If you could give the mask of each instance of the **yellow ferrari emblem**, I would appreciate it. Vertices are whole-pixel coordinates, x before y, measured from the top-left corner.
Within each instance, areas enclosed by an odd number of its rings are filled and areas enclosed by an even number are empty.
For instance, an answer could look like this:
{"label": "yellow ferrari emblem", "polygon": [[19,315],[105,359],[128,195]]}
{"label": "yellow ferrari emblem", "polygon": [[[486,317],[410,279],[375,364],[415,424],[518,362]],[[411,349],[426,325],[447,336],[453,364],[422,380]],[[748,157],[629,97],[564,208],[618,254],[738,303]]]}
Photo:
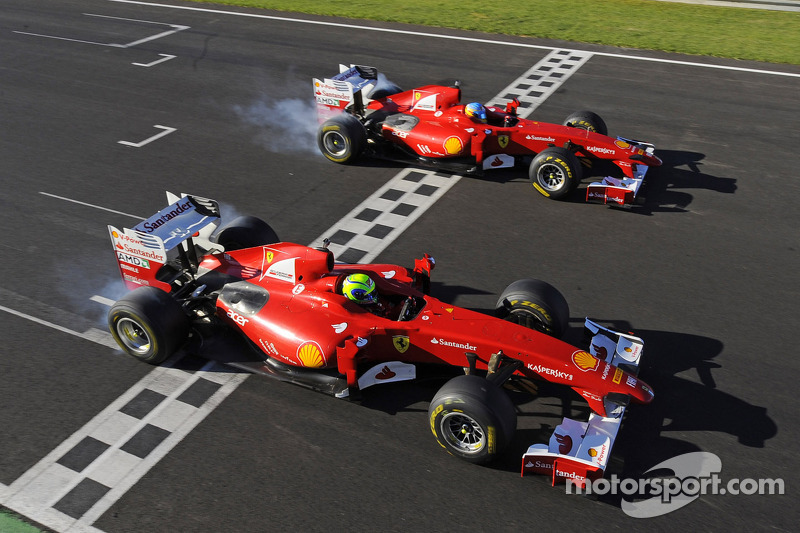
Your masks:
{"label": "yellow ferrari emblem", "polygon": [[409,337],[404,335],[394,335],[392,341],[394,346],[399,353],[403,353],[407,351],[407,350],[410,345]]}
{"label": "yellow ferrari emblem", "polygon": [[274,253],[269,251],[267,252],[266,253],[266,257],[267,263],[271,263],[273,261],[274,257]]}
{"label": "yellow ferrari emblem", "polygon": [[498,144],[501,148],[505,148],[508,146],[509,142],[509,136],[507,135],[499,135],[497,139],[498,140]]}

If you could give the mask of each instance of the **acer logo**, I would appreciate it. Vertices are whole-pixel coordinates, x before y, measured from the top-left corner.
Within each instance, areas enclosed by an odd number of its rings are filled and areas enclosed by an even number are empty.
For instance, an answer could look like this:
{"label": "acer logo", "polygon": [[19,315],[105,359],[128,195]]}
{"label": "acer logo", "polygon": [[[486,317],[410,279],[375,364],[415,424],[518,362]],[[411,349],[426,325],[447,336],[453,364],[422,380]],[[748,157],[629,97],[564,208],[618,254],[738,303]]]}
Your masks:
{"label": "acer logo", "polygon": [[228,310],[226,314],[230,318],[237,324],[240,326],[244,326],[248,323],[249,319],[246,318],[232,310]]}

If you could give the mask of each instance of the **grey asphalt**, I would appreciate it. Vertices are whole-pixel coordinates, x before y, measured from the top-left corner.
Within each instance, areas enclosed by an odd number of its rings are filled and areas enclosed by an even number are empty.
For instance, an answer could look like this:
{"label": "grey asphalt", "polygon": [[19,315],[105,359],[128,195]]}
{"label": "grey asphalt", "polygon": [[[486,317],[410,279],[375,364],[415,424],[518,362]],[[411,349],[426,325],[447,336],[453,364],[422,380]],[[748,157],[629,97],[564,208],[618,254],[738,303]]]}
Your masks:
{"label": "grey asphalt", "polygon": [[[107,532],[304,530],[415,531],[629,528],[653,530],[794,530],[799,518],[791,479],[800,466],[795,388],[799,258],[796,162],[791,156],[800,142],[795,113],[800,106],[800,67],[624,50],[622,58],[618,49],[495,36],[499,41],[600,51],[535,112],[540,120],[558,122],[576,109],[592,109],[604,117],[612,133],[654,142],[666,165],[649,175],[646,205],[634,212],[584,204],[579,197],[556,203],[535,195],[523,172],[460,181],[377,259],[406,264],[426,250],[436,257],[434,293],[459,306],[490,310],[503,286],[520,277],[540,277],[559,287],[571,305],[570,340],[578,342],[584,315],[636,332],[646,340],[644,377],[657,390],[654,404],[631,410],[615,452],[619,474],[636,478],[661,461],[689,451],[709,451],[721,457],[723,479],[786,478],[787,496],[708,495],[666,516],[638,521],[624,515],[613,498],[598,501],[568,496],[541,478],[519,478],[519,455],[527,445],[542,439],[565,412],[581,412],[566,396],[546,395],[527,405],[508,458],[493,467],[475,467],[445,455],[430,434],[426,411],[436,383],[376,390],[359,406],[270,380],[250,378],[94,525]],[[0,194],[0,291],[4,306],[73,330],[102,326],[103,308],[88,297],[120,294],[105,224],[129,225],[131,218],[84,204],[145,216],[162,206],[164,189],[210,196],[236,211],[266,218],[284,239],[308,243],[398,172],[398,167],[374,162],[343,168],[317,154],[308,120],[311,77],[333,73],[340,61],[377,65],[402,87],[461,80],[465,100],[486,100],[544,56],[547,50],[370,31],[93,0],[9,0],[0,9],[0,112],[4,125],[0,139],[4,186]],[[8,485],[148,372],[150,368],[107,348],[3,311],[0,402],[0,484]],[[127,48],[76,42],[130,43],[153,33],[149,26],[124,19],[190,26],[189,30]],[[140,149],[118,144],[153,136],[157,124],[178,130]],[[103,25],[86,13],[119,17]],[[161,53],[176,57],[152,67],[135,66],[162,59]],[[40,192],[80,200],[84,205],[63,201]],[[61,35],[76,41],[44,38],[29,34]],[[447,30],[448,36],[486,37]]]}

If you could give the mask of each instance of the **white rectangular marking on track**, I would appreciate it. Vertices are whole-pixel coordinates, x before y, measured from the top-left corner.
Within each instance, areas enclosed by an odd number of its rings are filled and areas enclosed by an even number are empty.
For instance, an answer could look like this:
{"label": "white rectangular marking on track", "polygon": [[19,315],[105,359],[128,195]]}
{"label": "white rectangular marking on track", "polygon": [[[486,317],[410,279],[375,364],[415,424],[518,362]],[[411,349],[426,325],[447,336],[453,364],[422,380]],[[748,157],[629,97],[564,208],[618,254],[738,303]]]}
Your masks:
{"label": "white rectangular marking on track", "polygon": [[129,141],[118,141],[119,144],[121,144],[138,148],[150,143],[175,131],[178,129],[159,125],[155,125],[153,127],[165,130],[138,143],[134,143]]}

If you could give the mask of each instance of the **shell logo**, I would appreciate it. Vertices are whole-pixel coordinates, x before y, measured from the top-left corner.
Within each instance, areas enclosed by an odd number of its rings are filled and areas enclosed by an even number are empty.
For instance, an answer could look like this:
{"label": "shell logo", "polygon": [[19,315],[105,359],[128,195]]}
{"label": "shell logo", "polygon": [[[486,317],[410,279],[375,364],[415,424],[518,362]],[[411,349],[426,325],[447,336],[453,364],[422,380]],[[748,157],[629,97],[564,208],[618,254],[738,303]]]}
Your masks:
{"label": "shell logo", "polygon": [[620,148],[622,149],[626,149],[630,147],[630,144],[626,142],[620,140],[616,140],[614,144]]}
{"label": "shell logo", "polygon": [[322,367],[325,363],[325,358],[319,345],[315,342],[311,341],[307,341],[298,347],[297,357],[303,366],[313,368],[317,368]]}
{"label": "shell logo", "polygon": [[118,235],[117,231],[112,231],[112,236],[115,238],[119,238],[119,233]]}
{"label": "shell logo", "polygon": [[572,354],[572,359],[574,363],[580,370],[585,371],[596,370],[598,366],[600,361],[589,353],[585,351],[577,351]]}
{"label": "shell logo", "polygon": [[456,136],[451,136],[444,141],[443,146],[447,154],[452,155],[460,154],[463,149],[463,144],[460,138]]}

